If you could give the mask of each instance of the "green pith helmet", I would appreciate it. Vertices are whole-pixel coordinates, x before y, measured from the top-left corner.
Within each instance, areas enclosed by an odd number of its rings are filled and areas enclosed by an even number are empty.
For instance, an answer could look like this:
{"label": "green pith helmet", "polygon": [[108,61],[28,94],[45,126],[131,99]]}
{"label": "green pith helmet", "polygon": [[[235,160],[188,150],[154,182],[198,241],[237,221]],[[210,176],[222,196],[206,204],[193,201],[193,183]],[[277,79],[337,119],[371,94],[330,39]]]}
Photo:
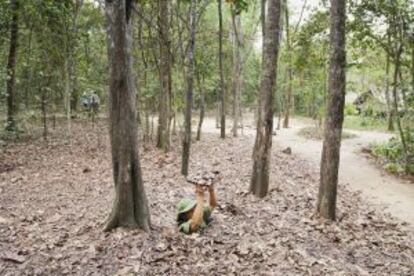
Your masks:
{"label": "green pith helmet", "polygon": [[177,205],[178,214],[186,213],[187,212],[194,208],[196,205],[197,204],[195,200],[187,198],[185,198],[181,200]]}

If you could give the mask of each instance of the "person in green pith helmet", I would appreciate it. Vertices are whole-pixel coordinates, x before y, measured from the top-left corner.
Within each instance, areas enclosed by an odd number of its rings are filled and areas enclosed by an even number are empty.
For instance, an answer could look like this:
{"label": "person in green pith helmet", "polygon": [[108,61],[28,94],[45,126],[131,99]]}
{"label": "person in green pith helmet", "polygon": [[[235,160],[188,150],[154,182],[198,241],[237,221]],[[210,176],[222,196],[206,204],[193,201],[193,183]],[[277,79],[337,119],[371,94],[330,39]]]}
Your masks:
{"label": "person in green pith helmet", "polygon": [[[189,234],[201,229],[205,228],[211,221],[211,214],[213,210],[217,205],[217,203],[213,183],[207,187],[200,185],[196,185],[196,200],[187,198],[182,199],[177,206],[178,215],[177,216],[177,223],[180,231]],[[206,188],[209,192],[209,204],[205,204],[205,198],[204,193]]]}

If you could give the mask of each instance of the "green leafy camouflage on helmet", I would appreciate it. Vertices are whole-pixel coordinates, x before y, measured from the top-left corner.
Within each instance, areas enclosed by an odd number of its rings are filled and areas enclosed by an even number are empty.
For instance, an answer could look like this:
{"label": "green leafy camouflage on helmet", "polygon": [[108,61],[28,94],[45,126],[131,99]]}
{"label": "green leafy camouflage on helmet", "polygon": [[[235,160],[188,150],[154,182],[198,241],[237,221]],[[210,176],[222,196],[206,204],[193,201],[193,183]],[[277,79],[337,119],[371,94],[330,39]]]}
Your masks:
{"label": "green leafy camouflage on helmet", "polygon": [[179,214],[185,213],[193,209],[196,205],[196,201],[192,199],[187,198],[183,198],[177,205],[177,209],[178,213]]}

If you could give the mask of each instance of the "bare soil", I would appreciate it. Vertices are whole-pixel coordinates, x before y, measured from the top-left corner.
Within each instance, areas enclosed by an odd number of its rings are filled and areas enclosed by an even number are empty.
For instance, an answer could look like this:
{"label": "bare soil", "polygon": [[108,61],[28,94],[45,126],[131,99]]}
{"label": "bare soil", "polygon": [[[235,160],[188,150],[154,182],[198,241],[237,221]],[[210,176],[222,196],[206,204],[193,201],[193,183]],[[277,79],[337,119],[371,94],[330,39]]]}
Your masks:
{"label": "bare soil", "polygon": [[[345,185],[339,187],[338,220],[335,224],[313,217],[318,186],[318,172],[313,164],[296,156],[282,153],[283,148],[277,144],[273,147],[270,194],[264,199],[260,200],[247,193],[250,177],[253,140],[251,136],[221,140],[216,134],[203,134],[201,142],[193,142],[191,158],[191,171],[214,168],[221,170],[224,179],[216,185],[219,206],[213,213],[214,222],[202,233],[185,235],[177,231],[175,223],[175,205],[184,196],[193,194],[194,187],[186,182],[180,174],[180,147],[176,146],[167,156],[150,146],[145,150],[141,150],[142,169],[151,209],[152,230],[149,234],[138,230],[118,229],[109,233],[102,232],[103,224],[109,213],[114,195],[106,124],[101,123],[94,128],[84,123],[75,123],[73,127],[74,136],[70,148],[65,138],[55,134],[47,144],[40,140],[8,145],[0,150],[0,275],[254,275],[414,275],[414,243],[412,235],[402,228],[402,222],[377,209],[362,196]],[[176,136],[173,145],[181,145]],[[64,133],[61,129],[55,133]]]}

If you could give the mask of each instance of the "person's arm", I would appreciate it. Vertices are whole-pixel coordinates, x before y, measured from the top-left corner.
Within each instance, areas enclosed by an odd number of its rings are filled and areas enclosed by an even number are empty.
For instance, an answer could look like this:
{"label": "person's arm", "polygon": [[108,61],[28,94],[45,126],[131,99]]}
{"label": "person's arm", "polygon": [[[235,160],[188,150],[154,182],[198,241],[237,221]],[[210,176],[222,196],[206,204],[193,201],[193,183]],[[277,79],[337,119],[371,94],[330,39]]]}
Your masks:
{"label": "person's arm", "polygon": [[191,219],[191,223],[190,227],[191,231],[197,231],[200,226],[203,222],[204,208],[204,191],[202,187],[197,185],[196,190],[196,198],[197,204]]}
{"label": "person's arm", "polygon": [[214,185],[213,184],[209,186],[209,204],[211,208],[212,211],[217,205],[216,197],[214,189]]}

